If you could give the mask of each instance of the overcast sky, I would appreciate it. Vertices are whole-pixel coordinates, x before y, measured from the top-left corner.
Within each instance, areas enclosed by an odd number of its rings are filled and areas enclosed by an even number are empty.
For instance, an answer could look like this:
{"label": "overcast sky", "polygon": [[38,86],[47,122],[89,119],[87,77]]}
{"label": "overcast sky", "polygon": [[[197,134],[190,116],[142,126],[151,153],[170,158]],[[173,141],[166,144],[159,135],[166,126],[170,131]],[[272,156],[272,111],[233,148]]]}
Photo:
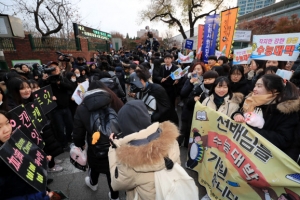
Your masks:
{"label": "overcast sky", "polygon": [[[125,35],[128,33],[130,37],[136,36],[138,30],[143,29],[148,25],[154,29],[158,29],[160,36],[164,36],[166,31],[170,31],[166,25],[161,22],[158,23],[144,22],[142,24],[138,24],[139,19],[138,15],[139,11],[146,8],[148,4],[149,0],[84,0],[69,0],[76,2],[80,1],[77,5],[80,10],[81,15],[83,20],[83,25],[86,25],[86,23],[92,28],[99,29],[105,32],[117,31]],[[233,7],[237,5],[237,0],[225,0],[228,6]],[[12,4],[10,0],[0,0],[2,2],[9,5]],[[171,30],[172,35],[176,35],[181,34],[175,30]],[[11,9],[6,9],[4,13],[12,14]],[[0,4],[0,9],[3,10],[3,6]],[[198,23],[203,23],[203,21],[198,21]],[[187,26],[184,30],[188,30]]]}

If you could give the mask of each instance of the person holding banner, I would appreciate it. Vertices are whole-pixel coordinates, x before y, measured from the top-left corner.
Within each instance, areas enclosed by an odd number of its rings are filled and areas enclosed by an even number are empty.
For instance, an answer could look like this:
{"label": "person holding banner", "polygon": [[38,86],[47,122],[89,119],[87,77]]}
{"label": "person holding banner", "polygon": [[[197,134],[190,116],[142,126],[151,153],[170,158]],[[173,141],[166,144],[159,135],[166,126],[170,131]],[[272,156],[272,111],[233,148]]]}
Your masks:
{"label": "person holding banner", "polygon": [[218,77],[215,81],[210,91],[210,96],[205,99],[202,103],[202,104],[211,108],[226,115],[230,117],[233,113],[239,110],[240,106],[238,105],[242,103],[244,97],[243,94],[239,93],[232,93],[230,86],[230,83],[227,77]]}
{"label": "person holding banner", "polygon": [[[203,81],[203,73],[205,73],[205,69],[199,62],[194,64],[189,68],[189,73],[187,74],[187,78],[182,89],[181,88],[180,96],[182,100],[186,101],[189,95],[196,87],[200,87],[204,88]],[[181,134],[178,140],[180,145],[181,145],[185,137],[185,135],[188,135],[190,131],[190,127],[192,120],[193,113],[193,109],[188,109],[187,105],[185,104],[184,104],[181,116],[182,126],[181,124],[180,134]]]}
{"label": "person holding banner", "polygon": [[[42,200],[50,200],[53,194],[53,192],[42,191],[40,192],[37,191],[12,170],[9,166],[6,165],[2,159],[0,159],[0,195],[1,199],[19,199]],[[8,115],[5,111],[0,110],[0,148],[5,142],[9,140],[12,133],[12,127],[10,123],[10,119]]]}
{"label": "person holding banner", "polygon": [[[246,123],[254,130],[264,137],[294,160],[297,161],[300,151],[297,143],[299,143],[299,118],[298,113],[300,106],[298,90],[294,84],[285,80],[278,76],[273,74],[265,74],[256,83],[252,93],[246,98],[241,111],[233,113],[232,118],[237,122]],[[249,123],[244,117],[245,113],[256,113],[258,116]],[[264,120],[265,122],[262,127],[256,127],[256,120],[260,121]]]}

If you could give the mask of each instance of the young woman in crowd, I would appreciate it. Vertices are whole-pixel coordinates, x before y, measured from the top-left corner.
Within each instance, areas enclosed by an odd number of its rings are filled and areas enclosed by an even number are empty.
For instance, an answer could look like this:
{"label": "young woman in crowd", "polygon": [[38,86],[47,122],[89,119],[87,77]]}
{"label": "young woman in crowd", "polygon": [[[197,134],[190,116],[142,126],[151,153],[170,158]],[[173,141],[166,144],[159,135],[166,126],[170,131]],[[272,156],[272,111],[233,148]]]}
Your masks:
{"label": "young woman in crowd", "polygon": [[218,74],[216,71],[208,70],[210,71],[206,71],[203,75],[203,83],[195,86],[189,95],[184,105],[184,110],[182,111],[186,113],[185,117],[183,114],[182,114],[182,118],[184,117],[187,119],[182,120],[181,130],[180,128],[181,133],[184,137],[184,146],[188,148],[190,134],[192,119],[194,111],[195,102],[198,101],[202,102],[209,96],[209,92],[215,80],[218,76]]}
{"label": "young woman in crowd", "polygon": [[69,107],[71,111],[73,119],[74,117],[74,116],[77,106],[76,102],[73,99],[72,101],[72,96],[78,85],[75,73],[73,72],[68,72],[67,74],[66,72],[66,77],[70,84],[71,86],[72,84],[72,89],[67,91],[69,92],[68,93],[70,97],[69,100]]}
{"label": "young woman in crowd", "polygon": [[7,99],[6,95],[1,87],[0,88],[0,110],[5,111],[9,111],[10,109],[7,104]]}
{"label": "young woman in crowd", "polygon": [[76,78],[77,83],[81,83],[85,81],[85,79],[86,78],[82,77],[81,71],[81,67],[79,67],[74,70],[74,71]]}
{"label": "young woman in crowd", "polygon": [[33,101],[34,97],[32,95],[32,91],[29,82],[25,78],[19,77],[14,77],[9,80],[8,81],[7,87],[8,93],[8,106],[12,109],[22,104],[26,104]]}
{"label": "young woman in crowd", "polygon": [[108,88],[100,81],[94,81],[90,83],[88,91],[86,93],[82,103],[78,107],[75,114],[74,119],[74,125],[73,136],[74,144],[78,147],[85,148],[85,139],[87,140],[88,146],[87,155],[89,167],[90,168],[88,176],[84,179],[86,184],[91,190],[96,191],[98,186],[98,180],[100,173],[106,174],[107,180],[109,186],[110,192],[110,198],[114,199],[118,199],[119,193],[113,190],[111,186],[111,178],[109,169],[108,156],[109,140],[103,136],[99,139],[102,146],[95,152],[92,146],[92,139],[94,133],[91,126],[90,118],[93,113],[97,112],[99,113],[101,109],[105,108],[109,106],[117,112],[119,111],[123,104],[119,98]]}
{"label": "young woman in crowd", "polygon": [[239,93],[232,93],[230,86],[230,83],[227,77],[218,77],[215,81],[210,91],[210,96],[205,99],[202,103],[205,106],[207,106],[230,117],[230,116],[240,108],[239,104],[241,104],[244,98],[243,94]]}
{"label": "young woman in crowd", "polygon": [[[188,75],[183,87],[181,90],[180,95],[182,101],[186,102],[189,95],[193,90],[194,88],[199,87],[204,87],[203,84],[203,73],[205,73],[205,69],[199,62],[196,63],[190,67]],[[181,134],[179,138],[178,139],[179,145],[181,145],[185,137],[185,135],[188,135],[190,131],[189,132],[192,120],[193,113],[193,109],[188,109],[185,102],[182,109],[181,119],[182,123],[180,132]]]}
{"label": "young woman in crowd", "polygon": [[229,73],[229,78],[231,91],[234,93],[238,93],[237,92],[241,93],[245,96],[247,96],[250,92],[250,90],[247,79],[245,78],[244,71],[244,67],[240,65],[237,65],[232,67]]}
{"label": "young woman in crowd", "polygon": [[[50,200],[53,194],[52,192],[42,191],[44,192],[38,192],[18,175],[8,166],[4,162],[1,158],[0,161],[0,195],[1,199],[16,199],[45,200]],[[10,139],[12,132],[12,127],[10,123],[10,118],[7,112],[0,110],[0,147],[7,141]]]}
{"label": "young woman in crowd", "polygon": [[38,84],[35,80],[28,80],[28,82],[32,91],[33,92],[34,92],[40,89],[39,85]]}
{"label": "young woman in crowd", "polygon": [[247,74],[247,78],[249,86],[251,91],[253,89],[255,84],[259,77],[263,75],[264,74],[265,66],[265,61],[261,60],[251,60],[250,65],[250,70]]}
{"label": "young woman in crowd", "polygon": [[299,108],[299,93],[295,85],[288,81],[287,82],[277,75],[271,74],[266,74],[259,79],[256,83],[252,93],[246,98],[241,111],[234,113],[232,116],[235,121],[244,123],[245,121],[243,114],[249,112],[253,112],[259,115],[258,120],[262,117],[265,122],[263,126],[259,128],[259,127],[250,126],[254,130],[288,155],[296,161],[300,153],[298,145],[299,140],[297,136],[299,133],[299,118],[298,114]]}
{"label": "young woman in crowd", "polygon": [[285,61],[268,60],[265,62],[265,67],[267,68],[271,66],[272,66],[276,67],[280,69],[284,69],[286,65],[287,62]]}

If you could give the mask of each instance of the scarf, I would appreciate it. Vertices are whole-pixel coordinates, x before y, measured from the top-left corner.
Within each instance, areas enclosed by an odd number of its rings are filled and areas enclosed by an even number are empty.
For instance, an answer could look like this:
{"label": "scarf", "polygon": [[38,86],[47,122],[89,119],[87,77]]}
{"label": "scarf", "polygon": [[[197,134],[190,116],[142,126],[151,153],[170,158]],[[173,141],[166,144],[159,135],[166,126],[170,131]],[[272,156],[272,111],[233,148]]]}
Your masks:
{"label": "scarf", "polygon": [[213,95],[214,95],[214,99],[213,100],[217,108],[217,111],[224,102],[224,99],[228,94],[222,97],[218,96],[215,92]]}
{"label": "scarf", "polygon": [[268,104],[272,102],[276,98],[278,93],[276,93],[274,94],[259,95],[255,95],[251,94],[248,98],[247,97],[243,105],[243,112],[253,112],[255,108],[255,107]]}

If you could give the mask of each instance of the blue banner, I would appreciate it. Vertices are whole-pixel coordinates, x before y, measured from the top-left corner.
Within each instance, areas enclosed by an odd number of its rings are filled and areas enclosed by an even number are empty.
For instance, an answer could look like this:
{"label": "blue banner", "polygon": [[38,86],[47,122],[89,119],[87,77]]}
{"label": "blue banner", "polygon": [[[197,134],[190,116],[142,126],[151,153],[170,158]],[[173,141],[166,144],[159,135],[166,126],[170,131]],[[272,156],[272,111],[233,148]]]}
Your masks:
{"label": "blue banner", "polygon": [[208,61],[208,57],[211,55],[215,55],[215,51],[217,43],[217,39],[219,27],[219,15],[217,14],[213,15],[206,16],[206,18],[204,28],[203,40],[202,49],[202,59],[206,64]]}
{"label": "blue banner", "polygon": [[193,50],[193,45],[194,41],[192,40],[186,40],[185,47],[185,49]]}

